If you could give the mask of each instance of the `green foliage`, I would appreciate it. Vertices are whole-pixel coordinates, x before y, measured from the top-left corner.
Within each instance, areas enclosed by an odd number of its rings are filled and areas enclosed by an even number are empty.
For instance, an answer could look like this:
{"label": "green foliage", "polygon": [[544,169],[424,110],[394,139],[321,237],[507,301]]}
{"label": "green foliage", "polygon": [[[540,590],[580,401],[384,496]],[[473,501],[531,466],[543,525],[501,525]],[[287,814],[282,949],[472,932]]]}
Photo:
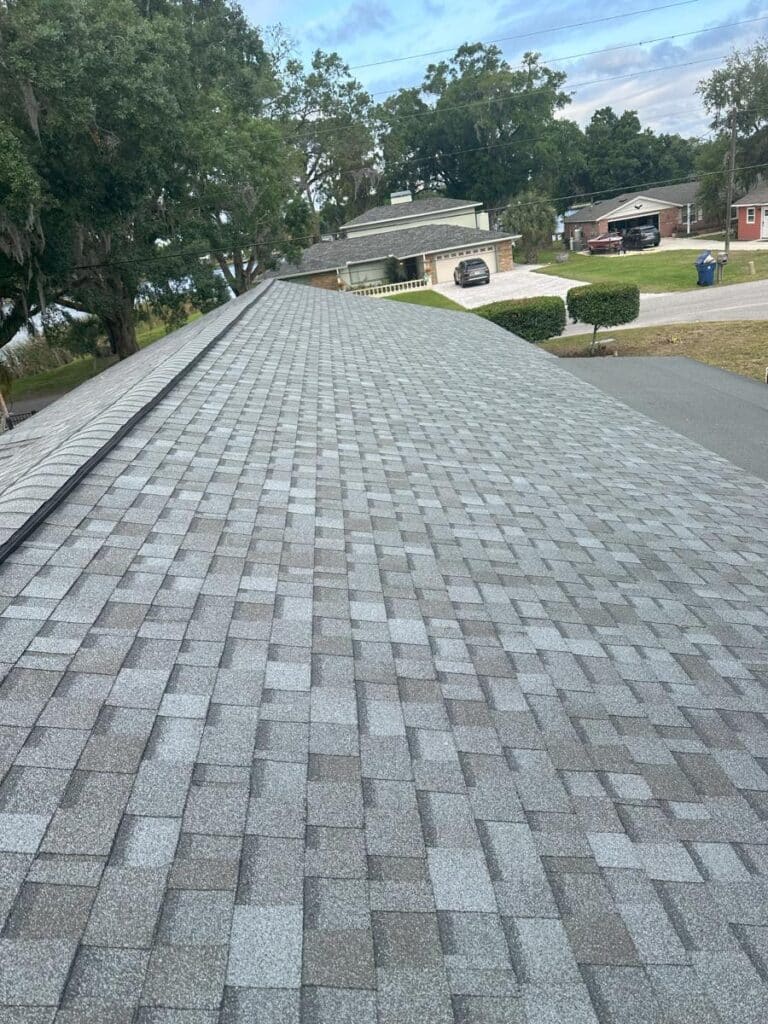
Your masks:
{"label": "green foliage", "polygon": [[507,206],[501,218],[502,227],[511,233],[523,235],[518,248],[522,250],[526,262],[531,263],[536,262],[540,250],[551,247],[555,227],[556,209],[545,193],[535,189],[528,189],[514,197]]}
{"label": "green foliage", "polygon": [[733,52],[725,63],[700,82],[698,91],[711,118],[710,126],[717,133],[714,139],[704,145],[699,163],[702,183],[700,195],[706,219],[724,226],[726,213],[726,169],[730,132],[730,117],[734,116],[737,130],[736,171],[736,196],[743,194],[764,178],[768,159],[768,41],[763,40],[747,50]]}
{"label": "green foliage", "polygon": [[548,166],[552,148],[551,139],[557,131],[554,114],[570,101],[562,87],[566,76],[541,64],[538,54],[526,53],[521,67],[510,66],[497,46],[478,44],[462,45],[450,60],[428,66],[421,87],[400,90],[379,106],[376,114],[381,126],[379,143],[384,160],[387,190],[442,187],[449,196],[466,197],[498,204],[512,192],[518,192]]}
{"label": "green foliage", "polygon": [[593,326],[593,348],[596,341],[598,328],[627,324],[639,316],[639,288],[633,284],[605,284],[601,283],[578,286],[570,289],[567,294],[568,315],[575,321],[579,321]]}
{"label": "green foliage", "polygon": [[402,282],[406,280],[406,273],[402,263],[396,256],[388,256],[384,262],[384,270],[387,283],[393,284]]}
{"label": "green foliage", "polygon": [[370,195],[375,193],[381,176],[374,164],[373,102],[338,54],[316,50],[307,69],[294,56],[277,62],[281,89],[273,104],[274,115],[298,163],[297,177],[300,191],[312,211],[317,206],[322,209],[322,230],[333,232],[345,220],[350,219],[370,206]]}
{"label": "green foliage", "polygon": [[497,302],[480,307],[473,312],[488,320],[530,342],[539,342],[561,335],[566,323],[566,313],[564,301],[558,296],[541,296],[530,298]]}
{"label": "green foliage", "polygon": [[[136,303],[142,289],[163,294],[186,289],[187,303],[200,279],[198,253],[217,247],[232,249],[224,273],[235,292],[246,290],[268,266],[296,250],[293,236],[298,225],[305,236],[305,204],[295,205],[296,154],[271,116],[271,104],[278,91],[273,62],[240,8],[229,0],[208,0],[204,3],[152,0],[28,0],[0,6],[0,93],[4,100],[0,145],[11,157],[0,159],[0,195],[16,196],[14,216],[0,215],[0,272],[12,269],[2,293],[1,345],[29,317],[60,298],[73,309],[98,317],[113,351],[122,357],[136,351]],[[162,304],[173,323],[178,316],[178,295]]]}
{"label": "green foliage", "polygon": [[103,327],[97,317],[74,317],[71,313],[52,306],[43,317],[43,328],[45,341],[51,349],[66,351],[76,358],[96,355],[101,345],[105,343]]}
{"label": "green foliage", "polygon": [[643,128],[635,110],[625,110],[620,116],[609,106],[595,111],[584,131],[588,191],[598,193],[601,199],[627,191],[631,187],[693,177],[698,146],[696,140],[684,138],[678,135],[656,134],[649,128]]}
{"label": "green foliage", "polygon": [[749,49],[742,51],[734,50],[722,65],[714,69],[708,77],[699,83],[698,92],[711,118],[711,127],[717,131],[726,131],[730,126],[731,111],[735,112],[737,129],[740,136],[748,137],[768,122],[768,40],[762,40]]}

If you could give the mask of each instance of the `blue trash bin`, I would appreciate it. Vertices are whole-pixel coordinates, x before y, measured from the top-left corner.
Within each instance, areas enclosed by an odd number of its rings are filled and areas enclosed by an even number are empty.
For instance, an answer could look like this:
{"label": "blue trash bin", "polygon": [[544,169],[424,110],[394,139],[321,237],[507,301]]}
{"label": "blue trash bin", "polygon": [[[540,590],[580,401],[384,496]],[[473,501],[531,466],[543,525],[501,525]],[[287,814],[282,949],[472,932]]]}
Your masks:
{"label": "blue trash bin", "polygon": [[694,264],[698,273],[697,285],[702,286],[709,286],[714,284],[716,267],[716,262],[711,256],[711,252],[708,250],[702,252],[697,258]]}

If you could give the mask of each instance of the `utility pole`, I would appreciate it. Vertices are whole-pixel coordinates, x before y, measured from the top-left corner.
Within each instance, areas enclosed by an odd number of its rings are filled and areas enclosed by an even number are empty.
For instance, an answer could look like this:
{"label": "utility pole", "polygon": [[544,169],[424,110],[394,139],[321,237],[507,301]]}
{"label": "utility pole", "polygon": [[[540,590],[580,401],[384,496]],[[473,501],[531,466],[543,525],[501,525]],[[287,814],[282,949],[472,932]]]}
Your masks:
{"label": "utility pole", "polygon": [[736,111],[732,106],[730,114],[730,141],[728,165],[726,202],[727,206],[726,212],[725,235],[724,250],[727,258],[730,249],[732,216],[732,208],[734,188],[737,134]]}

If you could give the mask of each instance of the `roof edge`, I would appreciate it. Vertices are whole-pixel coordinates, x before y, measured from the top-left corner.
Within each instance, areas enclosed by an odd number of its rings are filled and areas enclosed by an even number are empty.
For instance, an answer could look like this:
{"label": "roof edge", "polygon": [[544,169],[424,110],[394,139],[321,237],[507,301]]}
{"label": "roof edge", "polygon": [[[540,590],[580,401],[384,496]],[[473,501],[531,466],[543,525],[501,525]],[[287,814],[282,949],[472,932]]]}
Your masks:
{"label": "roof edge", "polygon": [[[0,500],[0,522],[11,524],[10,529],[0,532],[0,565],[26,540],[146,414],[153,410],[199,362],[206,356],[270,289],[275,281],[269,280],[258,285],[221,328],[211,336],[204,330],[199,332],[179,351],[172,354],[145,377],[138,378],[118,401],[101,410],[93,417],[88,410],[82,422],[41,457],[35,465],[26,471],[18,482],[7,489]],[[73,448],[77,450],[78,464],[58,486],[49,482],[61,480],[61,454],[69,448],[67,463],[73,462]],[[118,363],[112,370],[130,364]],[[224,307],[220,307],[212,313],[221,313]],[[212,327],[219,321],[214,315]],[[98,429],[101,420],[104,432]],[[172,337],[173,331],[161,344]]]}
{"label": "roof edge", "polygon": [[[396,221],[409,219],[407,214],[399,217],[394,217],[384,218],[373,221],[364,221],[359,224],[355,224],[356,218],[349,222],[345,222],[339,226],[339,231],[351,227],[364,227],[369,225],[390,223]],[[446,207],[439,211],[431,211],[432,215],[440,215],[449,213],[455,210],[481,206],[483,201],[456,200],[457,206]],[[412,208],[419,205],[420,200],[414,200],[410,203],[399,204],[404,207]],[[430,210],[423,213],[414,214],[418,217],[429,216]],[[398,204],[396,204],[392,207],[395,208]]]}

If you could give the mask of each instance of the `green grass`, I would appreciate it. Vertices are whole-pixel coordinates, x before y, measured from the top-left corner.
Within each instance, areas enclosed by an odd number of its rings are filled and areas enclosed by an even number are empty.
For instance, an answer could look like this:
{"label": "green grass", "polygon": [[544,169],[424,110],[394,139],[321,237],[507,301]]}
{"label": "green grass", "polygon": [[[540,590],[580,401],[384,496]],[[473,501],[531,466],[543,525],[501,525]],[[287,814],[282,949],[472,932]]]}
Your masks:
{"label": "green grass", "polygon": [[[617,282],[637,284],[642,292],[664,292],[690,290],[696,289],[696,272],[693,264],[697,254],[695,250],[678,250],[665,252],[652,251],[634,255],[618,256],[591,256],[573,255],[565,264],[553,264],[536,272],[591,283]],[[724,271],[723,284],[740,283],[768,278],[768,252],[743,252],[731,252],[729,261]],[[749,273],[747,265],[754,262],[756,272],[754,276]]]}
{"label": "green grass", "polygon": [[[11,402],[35,398],[39,396],[62,393],[72,390],[100,372],[109,364],[103,360],[94,360],[91,356],[76,359],[65,365],[14,380],[12,389],[9,396]],[[140,348],[144,348],[168,334],[168,328],[162,324],[142,325],[137,329],[137,338]],[[195,312],[189,319],[196,319],[200,314]]]}
{"label": "green grass", "polygon": [[[768,364],[768,324],[764,321],[729,321],[671,325],[629,329],[612,332],[606,328],[599,336],[614,338],[608,348],[621,356],[684,356],[738,374],[762,381]],[[555,339],[544,343],[540,346],[562,358],[587,356],[591,334],[585,334]]]}
{"label": "green grass", "polygon": [[465,312],[467,311],[460,305],[440,293],[430,289],[426,289],[421,291],[405,292],[385,297],[389,300],[450,310]]}

